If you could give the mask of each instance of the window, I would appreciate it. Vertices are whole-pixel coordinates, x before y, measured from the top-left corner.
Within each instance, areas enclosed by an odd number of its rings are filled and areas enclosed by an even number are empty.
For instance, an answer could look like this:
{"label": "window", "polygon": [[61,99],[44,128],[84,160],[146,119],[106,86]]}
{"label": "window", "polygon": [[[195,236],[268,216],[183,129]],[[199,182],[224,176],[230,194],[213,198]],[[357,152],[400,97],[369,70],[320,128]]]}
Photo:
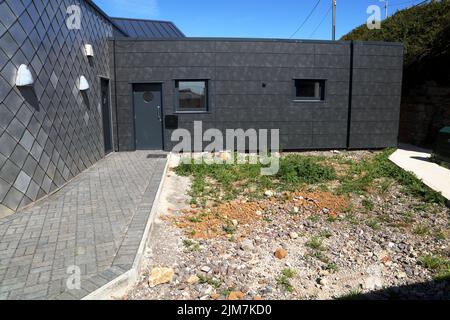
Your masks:
{"label": "window", "polygon": [[178,98],[178,102],[177,111],[181,112],[185,111],[189,112],[204,112],[208,111],[208,82],[205,80],[176,80],[175,83],[176,91]]}
{"label": "window", "polygon": [[319,101],[325,100],[325,80],[298,79],[295,79],[295,100]]}

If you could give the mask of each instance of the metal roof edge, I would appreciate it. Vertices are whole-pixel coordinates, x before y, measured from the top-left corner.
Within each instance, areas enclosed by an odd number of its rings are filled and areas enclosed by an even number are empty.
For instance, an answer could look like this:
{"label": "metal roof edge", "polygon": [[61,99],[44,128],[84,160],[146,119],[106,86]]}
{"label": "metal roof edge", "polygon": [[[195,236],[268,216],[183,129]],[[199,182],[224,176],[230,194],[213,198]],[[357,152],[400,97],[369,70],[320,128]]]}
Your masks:
{"label": "metal roof edge", "polygon": [[271,38],[249,38],[227,37],[185,37],[183,38],[156,38],[152,39],[142,38],[115,38],[118,40],[126,40],[149,41],[226,41],[245,42],[249,42],[253,41],[258,42],[281,42],[304,43],[323,43],[348,44],[352,41],[336,40],[338,41],[327,40],[295,39]]}
{"label": "metal roof edge", "polygon": [[128,34],[119,26],[113,21],[111,17],[104,12],[99,6],[95,4],[93,0],[85,0],[85,2],[89,5],[109,22],[125,36],[128,36]]}
{"label": "metal roof edge", "polygon": [[165,23],[169,24],[176,29],[176,31],[180,33],[183,37],[187,37],[186,36],[177,26],[174,22],[167,20],[146,19],[139,18],[135,18],[117,17],[109,17],[112,19],[128,21],[135,21],[150,22],[161,23]]}
{"label": "metal roof edge", "polygon": [[[248,38],[226,37],[186,37],[182,38],[157,38],[153,39],[141,38],[116,38],[116,40],[131,41],[129,40],[140,41],[223,41],[246,42],[277,42],[300,43],[308,43],[339,44],[343,45],[350,44],[352,41],[351,40],[337,40],[335,41],[331,40],[297,39],[270,38]],[[403,46],[403,43],[399,42],[368,41],[353,41],[356,44],[373,45]]]}

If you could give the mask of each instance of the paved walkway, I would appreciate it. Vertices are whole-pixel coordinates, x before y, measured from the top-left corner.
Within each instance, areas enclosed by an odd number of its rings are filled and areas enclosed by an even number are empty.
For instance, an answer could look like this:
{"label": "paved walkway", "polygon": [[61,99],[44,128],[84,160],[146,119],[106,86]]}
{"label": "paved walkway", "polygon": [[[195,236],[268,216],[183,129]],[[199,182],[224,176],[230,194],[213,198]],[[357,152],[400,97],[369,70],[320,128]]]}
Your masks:
{"label": "paved walkway", "polygon": [[408,145],[400,145],[398,149],[391,155],[390,160],[405,170],[412,172],[428,186],[434,190],[441,192],[444,197],[448,200],[450,200],[450,170],[430,161],[431,151]]}
{"label": "paved walkway", "polygon": [[[80,299],[130,269],[136,255],[166,163],[166,158],[148,157],[149,152],[139,151],[131,153],[113,153],[74,179],[56,193],[38,202],[32,206],[0,220],[0,299]],[[72,266],[78,266],[81,273],[81,289],[69,290],[66,284],[69,278],[68,268]]]}

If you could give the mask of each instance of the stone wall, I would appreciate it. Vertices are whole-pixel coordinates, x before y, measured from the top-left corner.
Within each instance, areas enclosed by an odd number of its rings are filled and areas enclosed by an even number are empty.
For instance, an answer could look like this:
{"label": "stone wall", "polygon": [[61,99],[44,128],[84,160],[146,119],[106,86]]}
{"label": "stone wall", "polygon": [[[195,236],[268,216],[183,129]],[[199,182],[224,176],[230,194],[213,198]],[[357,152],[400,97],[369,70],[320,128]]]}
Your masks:
{"label": "stone wall", "polygon": [[408,89],[404,89],[401,106],[399,141],[420,146],[432,148],[437,134],[440,129],[445,126],[450,126],[450,86],[439,84],[433,81],[428,81],[424,84],[416,85]]}

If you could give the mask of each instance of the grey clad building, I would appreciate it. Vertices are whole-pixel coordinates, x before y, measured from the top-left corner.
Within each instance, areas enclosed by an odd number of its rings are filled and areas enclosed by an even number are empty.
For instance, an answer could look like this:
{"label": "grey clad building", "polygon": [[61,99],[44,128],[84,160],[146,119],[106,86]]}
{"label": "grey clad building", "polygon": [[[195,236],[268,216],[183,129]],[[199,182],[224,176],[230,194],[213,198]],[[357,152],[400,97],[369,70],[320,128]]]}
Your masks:
{"label": "grey clad building", "polygon": [[175,128],[193,129],[193,121],[202,120],[204,129],[280,129],[280,147],[285,150],[316,149],[351,149],[391,147],[397,144],[402,75],[403,47],[397,43],[253,39],[188,38],[171,22],[109,17],[90,0],[0,0],[0,218],[52,192],[112,151],[155,150],[171,150],[174,144],[169,137]]}

